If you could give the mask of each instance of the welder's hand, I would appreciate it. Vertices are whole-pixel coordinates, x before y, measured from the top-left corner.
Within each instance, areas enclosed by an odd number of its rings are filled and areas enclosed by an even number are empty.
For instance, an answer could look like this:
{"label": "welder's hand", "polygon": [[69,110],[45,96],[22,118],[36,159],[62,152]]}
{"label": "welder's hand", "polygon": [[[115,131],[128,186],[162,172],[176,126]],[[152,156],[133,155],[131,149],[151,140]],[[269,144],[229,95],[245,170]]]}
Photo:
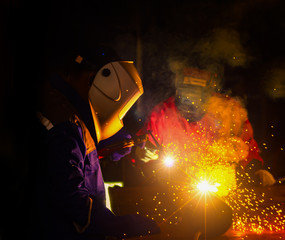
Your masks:
{"label": "welder's hand", "polygon": [[126,237],[132,237],[144,235],[156,234],[160,233],[160,229],[156,222],[152,220],[149,218],[139,215],[131,214],[132,215],[117,216],[118,219],[123,223],[124,223],[124,232]]}
{"label": "welder's hand", "polygon": [[140,160],[144,162],[148,162],[152,160],[157,160],[159,157],[158,150],[154,149],[151,149],[147,147],[143,147],[145,148],[140,149],[142,148],[136,148],[136,152],[135,150],[136,155]]}
{"label": "welder's hand", "polygon": [[[132,136],[127,132],[123,130],[118,131],[116,134],[109,138],[100,142],[98,146],[99,151],[100,153],[100,150],[113,145],[113,147],[117,150],[111,151],[110,152],[110,156],[113,161],[117,161],[124,157],[125,156],[131,153],[131,151],[132,147],[118,147],[119,145],[125,141],[132,139]],[[116,146],[117,143],[118,146]]]}
{"label": "welder's hand", "polygon": [[267,186],[271,186],[275,184],[276,182],[275,178],[273,176],[269,171],[265,170],[257,170],[255,173],[255,174],[258,178],[262,186],[266,187]]}
{"label": "welder's hand", "polygon": [[124,147],[126,148],[122,148],[122,149],[112,153],[111,158],[114,161],[118,161],[125,156],[131,153],[131,151],[132,147]]}

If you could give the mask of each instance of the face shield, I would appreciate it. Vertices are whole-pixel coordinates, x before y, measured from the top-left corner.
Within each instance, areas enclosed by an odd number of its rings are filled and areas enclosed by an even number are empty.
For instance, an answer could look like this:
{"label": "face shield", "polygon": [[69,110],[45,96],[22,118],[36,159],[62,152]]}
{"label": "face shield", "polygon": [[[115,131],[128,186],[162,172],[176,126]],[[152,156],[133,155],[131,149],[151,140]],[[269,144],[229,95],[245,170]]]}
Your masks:
{"label": "face shield", "polygon": [[111,62],[105,65],[99,70],[94,78],[89,91],[89,101],[95,126],[98,141],[105,139],[113,135],[123,127],[123,122],[122,120],[126,113],[143,93],[143,88],[141,80],[133,62],[127,61],[114,61],[116,62]]}
{"label": "face shield", "polygon": [[214,91],[211,73],[206,71],[188,67],[189,68],[184,68],[183,74],[177,75],[176,84],[176,99],[177,107],[183,116],[190,121],[197,121],[201,119],[205,113],[204,108],[204,104]]}

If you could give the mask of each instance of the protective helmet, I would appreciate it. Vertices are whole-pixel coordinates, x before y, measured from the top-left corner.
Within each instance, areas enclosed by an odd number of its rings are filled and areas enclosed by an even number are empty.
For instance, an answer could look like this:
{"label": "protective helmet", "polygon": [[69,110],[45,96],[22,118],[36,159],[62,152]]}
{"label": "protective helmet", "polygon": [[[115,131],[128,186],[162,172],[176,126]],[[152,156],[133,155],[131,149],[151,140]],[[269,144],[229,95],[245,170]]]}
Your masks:
{"label": "protective helmet", "polygon": [[185,67],[182,72],[176,74],[176,83],[175,81],[176,89],[176,103],[178,108],[183,116],[191,121],[199,121],[204,114],[204,104],[214,91],[215,87],[215,80],[216,76],[210,72],[190,67]]}
{"label": "protective helmet", "polygon": [[113,135],[123,127],[122,119],[130,108],[143,93],[143,88],[141,80],[134,64],[132,61],[121,61],[114,50],[108,46],[99,45],[88,47],[82,44],[81,48],[76,49],[69,58],[72,57],[72,62],[67,65],[68,71],[76,75],[84,72],[88,73],[88,79],[76,82],[78,84],[72,83],[74,88],[90,107],[95,128],[97,140],[98,142],[107,138]]}
{"label": "protective helmet", "polygon": [[92,82],[88,96],[97,135],[98,140],[103,140],[113,135],[123,127],[123,123],[122,120],[126,113],[143,93],[143,88],[141,80],[133,62],[129,61],[114,61],[106,64],[98,71]]}

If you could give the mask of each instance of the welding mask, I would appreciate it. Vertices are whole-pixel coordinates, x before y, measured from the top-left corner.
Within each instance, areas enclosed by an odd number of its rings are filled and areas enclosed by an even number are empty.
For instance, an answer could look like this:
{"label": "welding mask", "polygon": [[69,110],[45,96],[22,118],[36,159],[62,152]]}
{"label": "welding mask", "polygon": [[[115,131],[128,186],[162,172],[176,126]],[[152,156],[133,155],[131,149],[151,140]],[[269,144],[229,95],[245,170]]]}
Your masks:
{"label": "welding mask", "polygon": [[176,79],[176,103],[177,107],[180,112],[187,120],[192,121],[197,121],[201,119],[205,113],[204,104],[214,91],[213,84],[213,80],[210,72],[198,69],[188,67],[184,69],[182,73],[178,73]]}
{"label": "welding mask", "polygon": [[122,120],[126,113],[143,93],[143,88],[141,80],[133,62],[129,61],[114,61],[106,64],[98,71],[92,81],[88,96],[97,135],[98,141],[103,140],[113,135],[123,127],[123,122]]}

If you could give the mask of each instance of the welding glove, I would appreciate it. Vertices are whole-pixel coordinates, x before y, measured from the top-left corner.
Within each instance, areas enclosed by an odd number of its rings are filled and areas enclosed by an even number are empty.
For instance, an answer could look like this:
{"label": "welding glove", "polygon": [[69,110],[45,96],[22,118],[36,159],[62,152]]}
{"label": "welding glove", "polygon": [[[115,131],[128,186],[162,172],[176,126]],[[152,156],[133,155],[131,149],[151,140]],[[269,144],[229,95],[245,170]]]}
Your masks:
{"label": "welding glove", "polygon": [[[120,146],[120,143],[132,139],[132,137],[129,133],[122,129],[123,130],[121,130],[111,137],[105,140],[101,141],[100,142],[98,145],[99,153],[101,148],[102,149],[107,148],[107,147],[113,145],[114,147],[117,143],[118,146]],[[114,151],[110,151],[110,157],[112,161],[118,161],[125,156],[131,153],[131,151],[132,147],[115,147],[115,149]]]}
{"label": "welding glove", "polygon": [[265,187],[274,185],[276,182],[275,178],[273,176],[269,171],[260,169],[255,172],[255,174],[258,178],[260,182],[261,185]]}
{"label": "welding glove", "polygon": [[144,148],[136,148],[136,149],[135,153],[138,158],[142,161],[146,163],[152,160],[157,160],[159,157],[158,151],[157,149],[153,149],[145,146]]}

